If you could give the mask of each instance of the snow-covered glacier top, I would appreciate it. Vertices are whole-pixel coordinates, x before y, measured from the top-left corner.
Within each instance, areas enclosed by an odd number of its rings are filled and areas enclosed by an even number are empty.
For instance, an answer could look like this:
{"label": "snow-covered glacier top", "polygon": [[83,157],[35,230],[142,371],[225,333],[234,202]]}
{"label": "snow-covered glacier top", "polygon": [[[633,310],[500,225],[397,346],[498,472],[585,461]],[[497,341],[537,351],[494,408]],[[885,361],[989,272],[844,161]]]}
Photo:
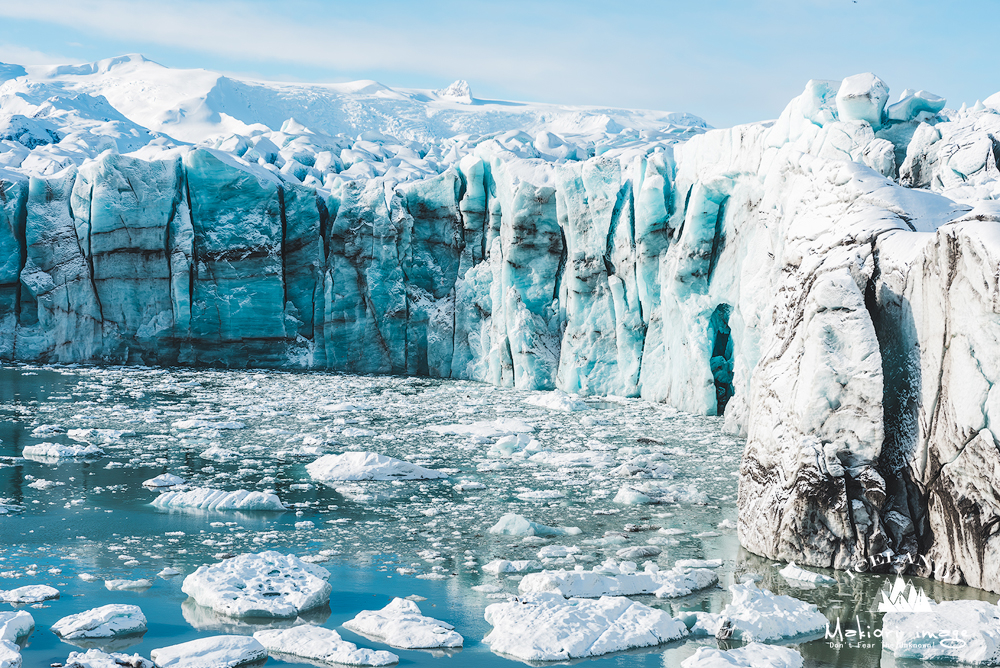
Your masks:
{"label": "snow-covered glacier top", "polygon": [[327,174],[344,174],[349,179],[388,175],[398,181],[435,175],[481,144],[490,142],[521,157],[558,161],[584,159],[600,154],[673,143],[708,129],[703,119],[684,113],[476,99],[468,83],[461,79],[441,90],[394,89],[372,80],[322,84],[266,82],[240,79],[201,69],[172,69],[135,54],[85,64],[30,68],[0,64],[0,165],[38,174],[50,174],[111,149],[151,159],[194,143],[223,149],[254,161],[280,169],[296,161],[286,172],[323,183]]}

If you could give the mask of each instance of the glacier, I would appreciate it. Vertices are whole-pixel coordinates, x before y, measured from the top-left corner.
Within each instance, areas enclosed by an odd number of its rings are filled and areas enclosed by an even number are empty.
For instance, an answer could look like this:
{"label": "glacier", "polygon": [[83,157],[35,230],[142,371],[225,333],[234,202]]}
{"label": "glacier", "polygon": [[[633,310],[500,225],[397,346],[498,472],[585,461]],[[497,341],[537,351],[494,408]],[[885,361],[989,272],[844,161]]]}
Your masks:
{"label": "glacier", "polygon": [[[1000,442],[991,422],[1000,419],[1000,324],[996,267],[1000,261],[1000,95],[956,112],[930,92],[907,89],[891,104],[888,85],[872,73],[835,81],[811,80],[776,120],[713,131],[692,115],[498,104],[474,98],[467,84],[440,91],[396,91],[372,82],[314,87],[273,85],[167,69],[133,55],[87,65],[31,71],[0,83],[0,360],[12,361],[323,369],[467,379],[527,390],[640,397],[699,414],[724,416],[727,429],[748,439],[740,470],[738,534],[745,548],[767,557],[811,566],[866,570],[903,569],[1000,592]],[[172,94],[139,101],[133,88],[144,80]]]}

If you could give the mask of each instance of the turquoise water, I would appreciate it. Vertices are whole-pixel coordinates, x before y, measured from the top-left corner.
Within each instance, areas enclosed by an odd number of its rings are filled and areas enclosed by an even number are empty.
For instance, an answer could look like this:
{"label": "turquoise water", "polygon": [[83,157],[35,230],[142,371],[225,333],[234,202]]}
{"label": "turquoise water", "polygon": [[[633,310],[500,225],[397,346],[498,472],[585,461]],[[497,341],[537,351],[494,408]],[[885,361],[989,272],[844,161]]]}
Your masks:
{"label": "turquoise water", "polygon": [[[0,369],[0,503],[8,512],[0,516],[0,590],[36,583],[58,587],[62,598],[27,608],[37,624],[23,651],[26,667],[60,663],[75,649],[48,630],[60,617],[109,603],[139,604],[150,623],[146,635],[110,649],[148,656],[153,648],[220,633],[247,634],[280,622],[226,619],[194,604],[180,589],[184,574],[229,555],[273,549],[306,557],[331,571],[331,607],[309,612],[302,619],[332,628],[359,646],[390,650],[411,666],[512,665],[480,641],[491,630],[482,613],[493,600],[470,587],[495,582],[514,595],[518,578],[484,574],[481,567],[493,559],[535,559],[541,544],[579,545],[587,566],[602,562],[624,546],[653,542],[664,551],[655,560],[664,569],[680,558],[723,558],[719,587],[669,602],[638,596],[644,603],[668,610],[719,610],[728,600],[724,587],[748,572],[762,576],[762,586],[816,603],[829,618],[879,625],[871,610],[886,579],[879,576],[836,574],[837,586],[796,590],[777,574],[774,564],[740,550],[733,528],[741,440],[722,433],[720,419],[691,416],[639,400],[604,400],[581,412],[554,411],[525,403],[531,394],[463,382],[405,378],[186,369],[9,367]],[[339,626],[362,610],[382,608],[392,596],[419,596],[422,613],[452,623],[467,641],[463,650],[449,653],[399,650],[359,637]],[[311,481],[304,467],[317,453],[371,450],[449,472],[448,481],[338,483],[331,487]],[[158,495],[140,483],[165,471],[182,476],[193,486],[274,491],[289,508],[285,513],[160,510],[149,504]],[[487,455],[489,443],[434,432],[427,427],[513,417],[535,426],[534,438],[554,455],[606,457],[607,467],[570,465],[571,458],[543,464]],[[609,468],[638,459],[669,462],[675,473],[669,484],[694,487],[703,502],[628,507],[612,501],[625,479],[608,474]],[[67,433],[31,436],[40,425],[126,431],[118,439],[89,435],[106,453],[95,460],[35,461],[19,457],[24,446],[42,442],[74,443]],[[701,645],[717,645],[713,638],[582,660],[603,666],[676,666]],[[581,535],[525,544],[520,538],[492,536],[487,531],[504,512],[516,512],[543,524],[581,527]],[[797,645],[810,665],[893,665],[880,646],[834,649],[822,638]],[[981,591],[916,580],[933,598],[996,598]],[[103,579],[152,579],[153,585],[144,591],[107,591]],[[243,424],[239,429],[178,428],[175,423],[192,419]],[[563,498],[539,502],[517,497],[537,490],[562,492]],[[625,531],[628,524],[650,525],[683,532]],[[586,542],[609,535],[622,537],[623,543],[604,547]],[[458,493],[457,481],[481,482],[486,488]],[[156,577],[167,565],[183,573],[175,578]],[[309,665],[271,660],[266,665]],[[362,410],[342,411],[345,402]]]}

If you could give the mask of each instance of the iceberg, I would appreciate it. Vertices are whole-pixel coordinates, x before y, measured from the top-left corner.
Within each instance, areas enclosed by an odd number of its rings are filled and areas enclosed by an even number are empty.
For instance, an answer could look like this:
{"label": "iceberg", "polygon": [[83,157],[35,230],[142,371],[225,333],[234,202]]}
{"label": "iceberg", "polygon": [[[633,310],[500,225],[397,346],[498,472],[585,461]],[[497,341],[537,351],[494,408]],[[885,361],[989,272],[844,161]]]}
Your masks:
{"label": "iceberg", "polygon": [[110,604],[61,618],[52,627],[52,631],[65,640],[115,637],[137,635],[146,632],[146,618],[138,606],[132,605]]}
{"label": "iceberg", "polygon": [[0,640],[0,668],[22,668],[22,658],[18,646],[12,642],[5,640]]}
{"label": "iceberg", "polygon": [[883,646],[898,658],[980,665],[1000,665],[1000,608],[985,601],[959,601],[929,602],[930,611],[889,611],[883,617]]}
{"label": "iceberg", "polygon": [[306,465],[306,469],[312,478],[321,481],[380,480],[421,480],[446,478],[447,474],[422,467],[390,457],[370,452],[346,452],[339,455],[326,455]]}
{"label": "iceberg", "polygon": [[617,563],[610,559],[599,567],[589,571],[581,569],[570,571],[562,570],[528,574],[521,581],[518,588],[521,593],[553,592],[569,597],[628,596],[644,594],[654,594],[659,598],[677,598],[714,585],[719,581],[713,570],[702,568],[685,568],[677,567],[667,570],[661,570],[652,562],[648,562],[643,571],[636,571],[634,562]]}
{"label": "iceberg", "polygon": [[653,646],[679,639],[688,634],[686,626],[663,611],[654,609],[623,597],[602,597],[597,600],[568,598],[552,593],[538,593],[520,597],[518,601],[492,604],[486,608],[485,619],[494,627],[483,640],[494,652],[526,661],[556,661],[595,656],[628,649]]}
{"label": "iceberg", "polygon": [[579,535],[582,531],[577,527],[552,527],[533,522],[518,514],[510,513],[504,515],[489,529],[489,533],[502,535],[519,536],[564,536]]}
{"label": "iceberg", "polygon": [[769,668],[802,668],[804,663],[802,655],[796,650],[792,648],[768,645],[752,642],[744,646],[727,650],[705,647],[699,647],[695,654],[681,662],[681,668],[757,668],[765,666]]}
{"label": "iceberg", "polygon": [[282,511],[286,509],[277,496],[273,493],[242,490],[228,492],[209,488],[195,488],[185,491],[167,491],[160,494],[151,504],[162,509],[197,509],[217,511],[235,510],[246,511]]}
{"label": "iceberg", "polygon": [[264,647],[255,638],[243,636],[225,635],[202,638],[179,644],[151,650],[150,657],[158,668],[235,668],[265,661],[268,655]]}
{"label": "iceberg", "polygon": [[816,606],[788,596],[776,595],[764,589],[759,589],[752,581],[729,586],[733,600],[719,613],[685,613],[691,618],[691,632],[698,635],[712,635],[721,640],[731,640],[746,642],[772,642],[822,633],[827,629],[828,620]]}
{"label": "iceberg", "polygon": [[218,613],[233,617],[265,617],[284,618],[297,616],[300,612],[327,604],[333,587],[326,581],[330,574],[325,568],[303,561],[293,555],[283,555],[274,551],[267,551],[257,554],[244,554],[217,564],[201,566],[183,580],[182,591],[192,597],[200,605],[210,608]]}
{"label": "iceberg", "polygon": [[98,649],[90,649],[85,652],[71,652],[65,661],[65,665],[77,668],[157,668],[153,662],[136,654],[128,655],[121,653],[107,653]]}
{"label": "iceberg", "polygon": [[103,450],[95,445],[88,445],[84,446],[71,444],[67,445],[46,442],[33,445],[25,446],[22,452],[22,456],[27,459],[42,461],[50,459],[54,460],[65,458],[95,458],[104,456]]}
{"label": "iceberg", "polygon": [[27,611],[21,610],[11,611],[0,612],[0,640],[14,643],[30,635],[34,626],[34,619]]}
{"label": "iceberg", "polygon": [[396,664],[400,658],[388,651],[359,648],[354,644],[344,640],[336,631],[312,625],[301,625],[288,629],[269,629],[255,632],[253,637],[270,653],[311,660],[333,665],[368,666],[382,666]]}
{"label": "iceberg", "polygon": [[0,590],[0,601],[17,605],[31,604],[53,599],[59,598],[60,594],[59,590],[53,587],[46,585],[29,585],[9,590]]}
{"label": "iceberg", "polygon": [[344,623],[344,627],[359,634],[396,647],[406,649],[450,648],[461,647],[465,641],[452,625],[422,615],[415,602],[397,597],[381,610],[373,611],[363,611],[353,618]]}

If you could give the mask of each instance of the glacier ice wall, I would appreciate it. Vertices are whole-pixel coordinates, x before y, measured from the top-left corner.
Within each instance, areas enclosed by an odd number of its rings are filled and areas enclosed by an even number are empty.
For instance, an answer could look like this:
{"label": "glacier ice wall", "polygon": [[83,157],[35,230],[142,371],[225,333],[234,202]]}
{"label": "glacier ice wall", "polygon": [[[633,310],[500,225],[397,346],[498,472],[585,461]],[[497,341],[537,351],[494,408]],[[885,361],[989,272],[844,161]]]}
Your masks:
{"label": "glacier ice wall", "polygon": [[322,157],[301,152],[279,171],[268,162],[276,151],[299,150],[289,129],[287,146],[235,137],[216,146],[122,155],[113,149],[50,174],[0,170],[0,354],[6,360],[311,368],[471,379],[509,387],[645,397],[700,414],[724,414],[727,428],[747,436],[739,489],[739,538],[747,548],[766,557],[840,568],[904,567],[1000,592],[1000,393],[1000,299],[996,268],[1000,263],[1000,114],[987,107],[948,112],[939,97],[909,91],[887,107],[888,87],[871,74],[840,82],[811,81],[777,121],[707,132],[685,142],[580,159],[526,157],[497,141],[484,141],[429,176],[400,182],[387,176],[311,179]]}

